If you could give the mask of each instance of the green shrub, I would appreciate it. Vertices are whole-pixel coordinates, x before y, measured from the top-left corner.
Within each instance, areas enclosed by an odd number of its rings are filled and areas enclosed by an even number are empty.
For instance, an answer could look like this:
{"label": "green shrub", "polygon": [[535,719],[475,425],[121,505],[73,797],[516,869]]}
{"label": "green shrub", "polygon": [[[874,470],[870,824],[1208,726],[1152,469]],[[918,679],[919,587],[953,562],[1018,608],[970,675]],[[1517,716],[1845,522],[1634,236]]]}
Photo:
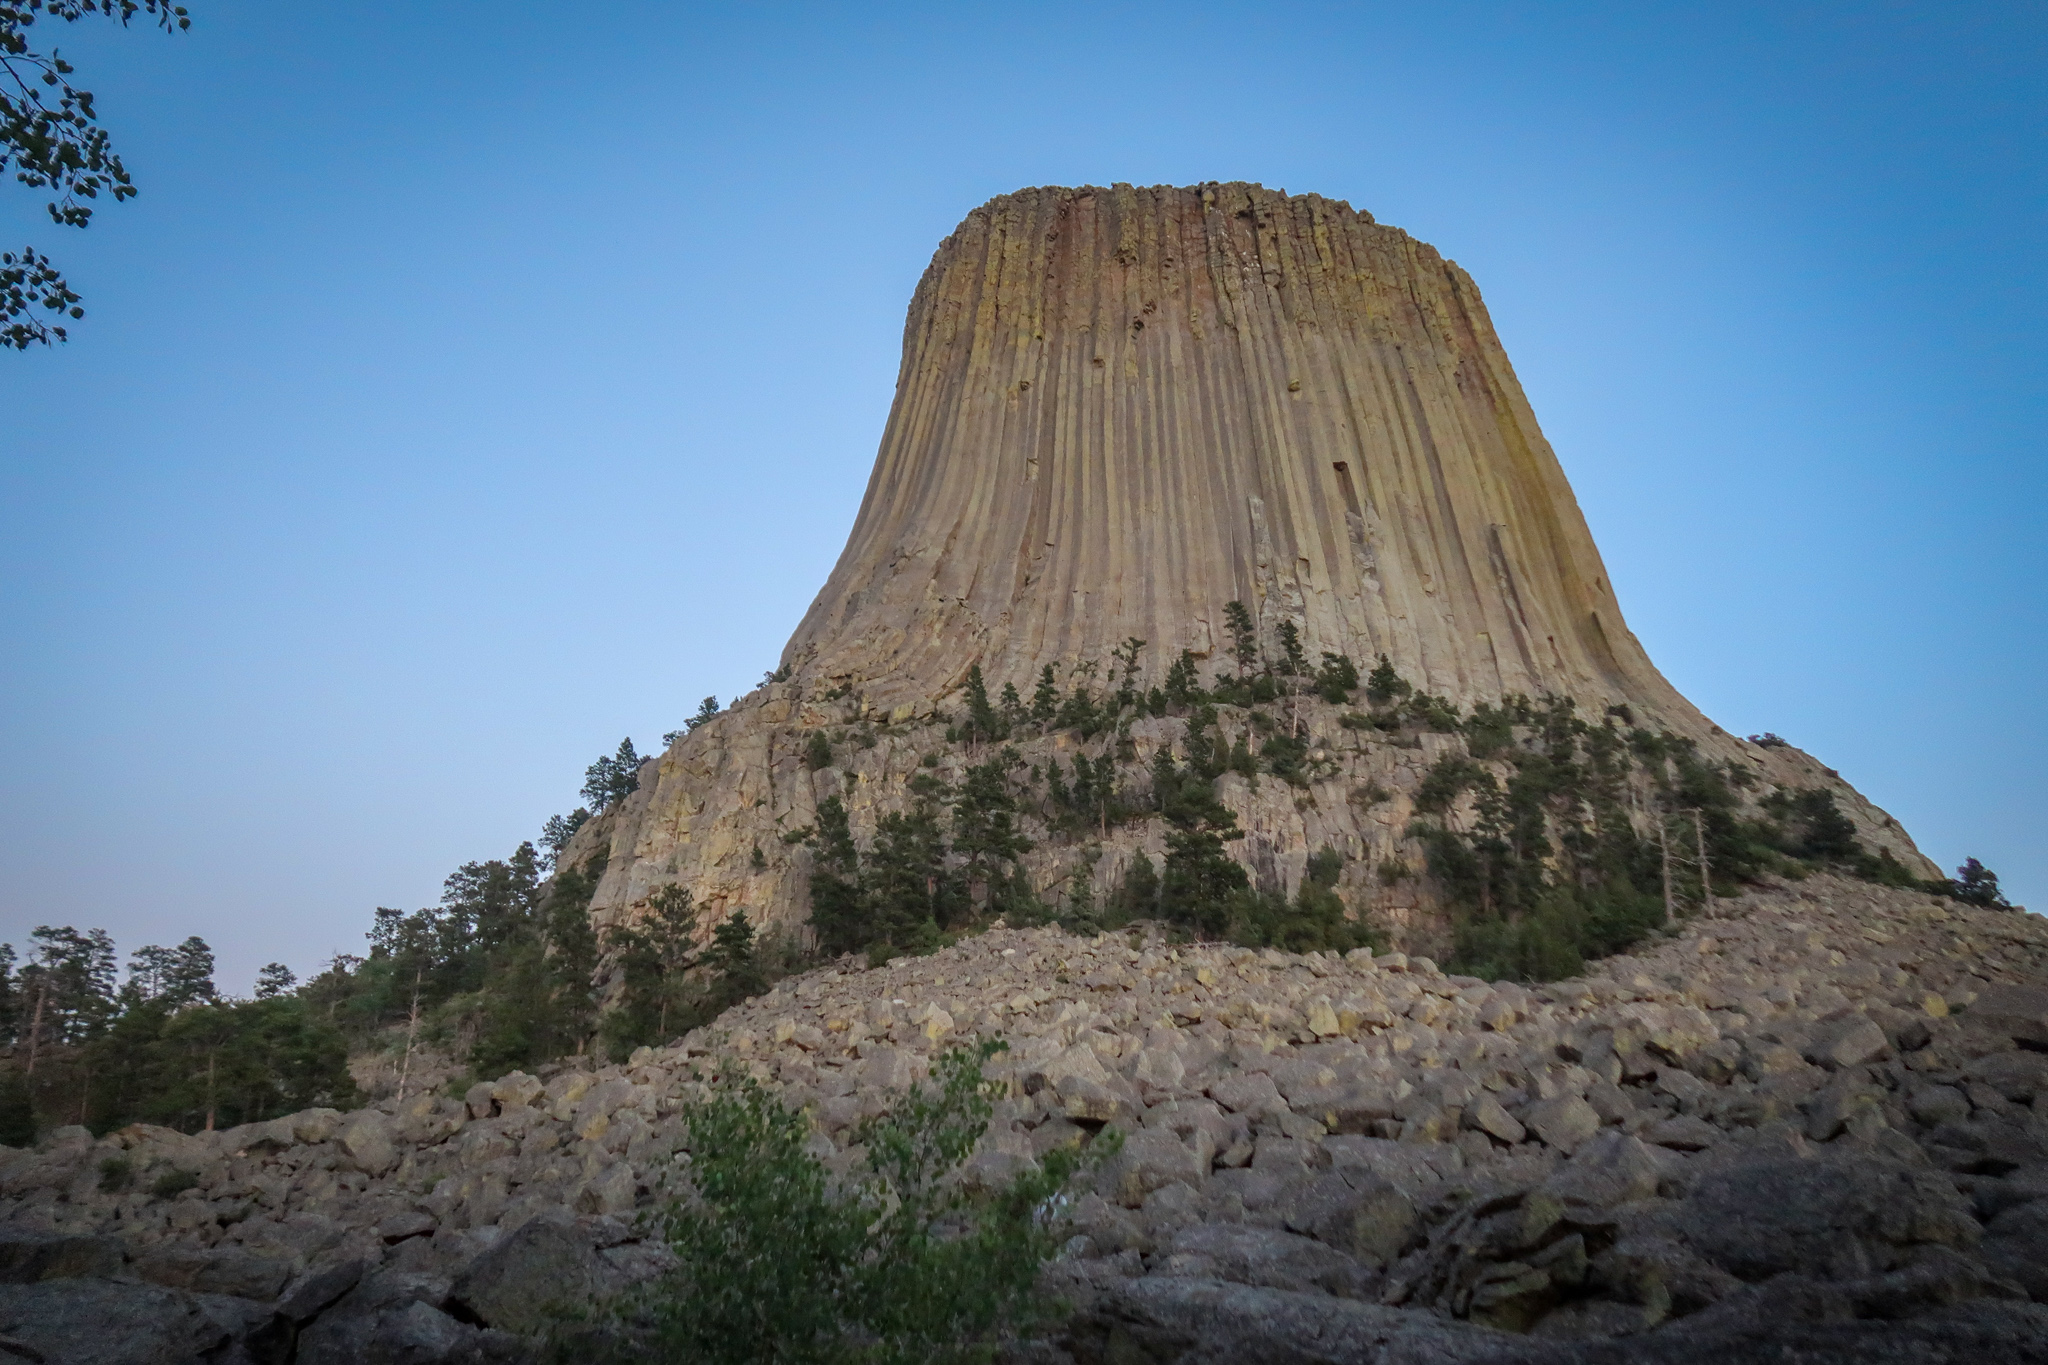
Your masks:
{"label": "green shrub", "polygon": [[1309,858],[1303,878],[1292,903],[1277,892],[1256,893],[1241,889],[1230,898],[1231,911],[1227,934],[1231,941],[1253,947],[1272,947],[1292,952],[1344,952],[1360,947],[1383,950],[1386,942],[1366,921],[1348,919],[1344,904],[1335,889],[1344,868],[1344,857],[1326,845]]}
{"label": "green shrub", "polygon": [[1315,677],[1317,689],[1326,701],[1339,706],[1348,702],[1351,693],[1359,688],[1360,680],[1356,667],[1348,657],[1337,653],[1323,652],[1322,664]]}
{"label": "green shrub", "polygon": [[1436,733],[1447,734],[1458,733],[1463,723],[1456,704],[1447,699],[1426,693],[1418,692],[1409,697],[1405,708],[1410,719],[1418,726]]}
{"label": "green shrub", "polygon": [[125,1190],[131,1185],[134,1172],[132,1162],[126,1157],[108,1157],[99,1164],[99,1189],[104,1192],[115,1193]]}
{"label": "green shrub", "polygon": [[1263,743],[1260,754],[1271,773],[1294,786],[1303,788],[1309,784],[1306,766],[1309,749],[1305,741],[1285,732],[1274,734]]}
{"label": "green shrub", "polygon": [[1412,690],[1411,685],[1404,680],[1392,666],[1387,655],[1383,653],[1379,657],[1377,664],[1368,677],[1366,684],[1366,696],[1375,707],[1382,707],[1406,695]]}
{"label": "green shrub", "polygon": [[804,758],[807,770],[818,771],[829,767],[833,760],[832,744],[829,737],[823,730],[812,732],[807,741]]}
{"label": "green shrub", "polygon": [[1470,759],[1459,755],[1445,754],[1429,769],[1417,790],[1414,803],[1417,811],[1427,814],[1439,814],[1449,809],[1469,787],[1490,783],[1491,777]]}
{"label": "green shrub", "polygon": [[197,1173],[180,1169],[172,1169],[159,1176],[151,1187],[151,1194],[158,1199],[171,1199],[189,1189],[195,1188],[199,1182]]}
{"label": "green shrub", "polygon": [[684,1110],[690,1136],[689,1191],[677,1194],[657,1220],[678,1265],[614,1309],[601,1356],[618,1361],[678,1360],[711,1365],[950,1362],[988,1359],[1000,1339],[1029,1329],[1046,1310],[1033,1291],[1039,1269],[1064,1237],[1056,1200],[1081,1163],[1075,1153],[1051,1152],[1039,1167],[989,1186],[956,1178],[989,1121],[994,1086],[982,1079],[982,1063],[1001,1045],[986,1042],[976,1050],[954,1050],[937,1060],[933,1084],[858,1132],[865,1167],[835,1178],[812,1153],[809,1122],[746,1077],[720,1079],[709,1098]]}
{"label": "green shrub", "polygon": [[1957,869],[1958,875],[1948,883],[1948,890],[1955,900],[1981,908],[2000,909],[2014,908],[2001,891],[1997,875],[1972,856]]}
{"label": "green shrub", "polygon": [[1493,758],[1513,743],[1513,717],[1483,701],[1475,705],[1472,714],[1464,723],[1468,750],[1475,759],[1485,760]]}

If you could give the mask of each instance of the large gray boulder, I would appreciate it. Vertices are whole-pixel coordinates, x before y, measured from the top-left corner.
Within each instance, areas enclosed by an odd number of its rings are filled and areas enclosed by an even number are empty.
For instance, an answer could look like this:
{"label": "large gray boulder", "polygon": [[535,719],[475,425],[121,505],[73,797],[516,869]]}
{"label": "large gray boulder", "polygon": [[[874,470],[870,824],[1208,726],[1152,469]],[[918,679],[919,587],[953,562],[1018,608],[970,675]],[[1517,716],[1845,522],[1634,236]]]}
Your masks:
{"label": "large gray boulder", "polygon": [[1177,1231],[1170,1245],[1164,1272],[1177,1276],[1212,1279],[1287,1290],[1314,1291],[1342,1297],[1365,1298],[1377,1278],[1356,1260],[1312,1238],[1277,1230],[1226,1224],[1195,1224]]}
{"label": "large gray boulder", "polygon": [[1278,1204],[1281,1219],[1291,1231],[1316,1238],[1372,1268],[1381,1269],[1393,1263],[1418,1237],[1420,1220],[1413,1200],[1399,1186],[1366,1170],[1354,1167],[1347,1171],[1330,1171],[1292,1188]]}
{"label": "large gray boulder", "polygon": [[590,1238],[571,1222],[544,1218],[532,1220],[482,1254],[454,1281],[448,1300],[463,1316],[489,1327],[522,1334],[539,1334],[555,1320],[562,1306],[581,1307],[620,1288],[621,1276],[595,1249]]}
{"label": "large gray boulder", "polygon": [[[436,1357],[421,1353],[415,1341],[401,1350],[393,1347],[393,1319],[406,1319],[416,1304],[441,1312],[450,1288],[447,1279],[417,1273],[388,1270],[368,1276],[304,1327],[298,1335],[295,1365],[352,1365],[397,1357],[412,1365],[435,1359],[462,1360],[460,1352]],[[404,1331],[397,1331],[398,1341],[410,1340]]]}
{"label": "large gray boulder", "polygon": [[2008,1207],[1988,1222],[1979,1252],[1981,1258],[1992,1271],[2015,1283],[2036,1301],[2048,1303],[2048,1198]]}
{"label": "large gray boulder", "polygon": [[1945,1175],[1870,1155],[1825,1160],[1775,1159],[1732,1165],[1701,1178],[1677,1220],[1683,1237],[1709,1261],[1751,1282],[1793,1271],[1833,1280],[1864,1276],[1896,1267],[1911,1248],[1927,1245],[1969,1247],[1982,1233],[1960,1193]]}
{"label": "large gray boulder", "polygon": [[1200,1278],[1152,1277],[1111,1284],[1068,1326],[1064,1343],[1079,1362],[1148,1362],[1152,1365],[1248,1365],[1252,1362],[1283,1362],[1322,1365],[1454,1365],[1491,1359],[1519,1344],[1512,1336],[1430,1315],[1326,1296]]}
{"label": "large gray boulder", "polygon": [[118,1273],[122,1265],[121,1243],[111,1237],[85,1237],[10,1231],[0,1233],[0,1284],[24,1284],[47,1280],[87,1277],[108,1277]]}
{"label": "large gray boulder", "polygon": [[283,1258],[264,1256],[234,1247],[203,1249],[160,1246],[136,1255],[132,1269],[139,1278],[165,1287],[232,1296],[264,1302],[275,1301],[292,1274],[292,1264]]}
{"label": "large gray boulder", "polygon": [[199,1295],[153,1285],[119,1283],[99,1279],[65,1278],[0,1286],[0,1337],[19,1344],[0,1352],[0,1358],[46,1361],[50,1365],[177,1365],[226,1350],[255,1331],[270,1316],[266,1310],[247,1301],[212,1295]]}

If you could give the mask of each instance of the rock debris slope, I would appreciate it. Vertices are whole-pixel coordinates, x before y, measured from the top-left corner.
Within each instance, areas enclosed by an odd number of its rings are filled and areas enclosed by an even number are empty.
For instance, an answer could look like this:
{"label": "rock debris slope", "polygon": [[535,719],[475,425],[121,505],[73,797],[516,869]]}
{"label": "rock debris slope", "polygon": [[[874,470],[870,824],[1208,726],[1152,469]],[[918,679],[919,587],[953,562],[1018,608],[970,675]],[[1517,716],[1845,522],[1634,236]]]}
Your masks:
{"label": "rock debris slope", "polygon": [[819,1154],[839,1161],[855,1124],[926,1073],[935,1050],[991,1035],[1009,1042],[992,1067],[1009,1092],[971,1169],[992,1176],[1114,1123],[1129,1139],[1074,1206],[1075,1237],[1049,1275],[1080,1311],[1048,1359],[1422,1361],[1708,1360],[1797,1348],[1799,1360],[2036,1360],[2048,1346],[2048,930],[2037,917],[1966,909],[1921,895],[1822,878],[1752,894],[1582,978],[1531,989],[1444,975],[1427,960],[1359,952],[1343,958],[1167,943],[1142,931],[1091,938],[1000,928],[927,958],[794,977],[676,1045],[594,1071],[573,1066],[347,1114],[318,1110],[208,1136],[134,1127],[98,1141],[71,1129],[1,1165],[0,1336],[54,1360],[174,1360],[239,1342],[258,1360],[517,1360],[547,1298],[602,1293],[659,1269],[663,1254],[633,1227],[683,1141],[672,1113],[717,1068],[750,1071],[814,1115]]}

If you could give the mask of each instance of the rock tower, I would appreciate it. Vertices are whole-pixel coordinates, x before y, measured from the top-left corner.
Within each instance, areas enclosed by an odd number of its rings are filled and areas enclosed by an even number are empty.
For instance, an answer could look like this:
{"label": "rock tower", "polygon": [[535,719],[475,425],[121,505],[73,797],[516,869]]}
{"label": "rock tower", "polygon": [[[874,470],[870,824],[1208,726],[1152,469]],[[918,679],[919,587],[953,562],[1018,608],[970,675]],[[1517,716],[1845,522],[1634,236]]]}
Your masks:
{"label": "rock tower", "polygon": [[[1633,722],[1686,737],[1766,784],[1830,787],[1866,842],[1936,876],[1896,823],[1799,750],[1750,746],[1714,727],[1659,674],[1627,627],[1575,498],[1525,398],[1469,275],[1429,246],[1338,201],[1235,183],[1188,187],[1034,188],[975,209],[937,251],[910,304],[897,391],[862,507],[841,559],[784,651],[781,674],[642,768],[640,790],[586,827],[564,857],[607,856],[594,908],[600,924],[627,914],[664,884],[687,886],[712,922],[743,906],[756,924],[801,932],[809,917],[807,830],[827,796],[840,797],[864,841],[921,770],[957,780],[971,756],[943,738],[975,664],[992,695],[1010,683],[1026,698],[1047,665],[1064,685],[1108,678],[1117,646],[1143,639],[1142,683],[1155,685],[1185,649],[1207,677],[1228,667],[1225,604],[1244,602],[1270,655],[1291,621],[1311,663],[1328,650],[1368,667],[1383,653],[1414,686],[1465,707],[1514,695],[1572,697],[1586,716],[1623,706]],[[1234,852],[1264,885],[1292,891],[1311,851],[1328,845],[1347,857],[1346,903],[1427,931],[1427,888],[1391,884],[1373,870],[1420,856],[1406,836],[1417,786],[1448,736],[1368,746],[1331,710],[1310,716],[1317,776],[1305,788],[1226,775],[1217,787],[1246,833]],[[1065,895],[1079,877],[1106,894],[1140,851],[1162,857],[1158,828],[1125,824],[1084,843],[1039,829],[1024,867],[1039,890]],[[1152,754],[1181,740],[1184,721],[1161,717],[1125,726],[1119,745],[1044,732],[1021,745],[1032,766],[1099,749],[1141,786]],[[832,737],[830,766],[806,761],[817,733]]]}
{"label": "rock tower", "polygon": [[1419,685],[1461,701],[1548,692],[1637,705],[1692,727],[1697,715],[1659,675],[1626,627],[1590,533],[1468,275],[1429,246],[1338,201],[1244,185],[1026,189],[977,208],[939,248],[910,305],[897,392],[861,512],[840,561],[784,656],[810,677],[864,685],[879,702],[917,702],[952,691],[976,661],[991,681],[1028,685],[1042,666],[1102,657],[1130,636],[1146,640],[1155,659],[1222,649],[1224,602],[1251,605],[1268,641],[1280,619],[1296,620],[1312,659],[1324,648],[1369,661],[1382,652]]}

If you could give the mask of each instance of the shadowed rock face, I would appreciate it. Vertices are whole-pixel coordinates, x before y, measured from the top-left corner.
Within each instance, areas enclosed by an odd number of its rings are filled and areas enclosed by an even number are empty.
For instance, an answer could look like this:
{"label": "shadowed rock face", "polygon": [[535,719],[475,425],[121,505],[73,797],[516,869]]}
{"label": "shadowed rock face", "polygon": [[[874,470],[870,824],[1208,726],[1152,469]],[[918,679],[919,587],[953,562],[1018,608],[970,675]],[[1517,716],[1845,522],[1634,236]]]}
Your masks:
{"label": "shadowed rock face", "polygon": [[1281,620],[1297,621],[1312,659],[1323,649],[1369,661],[1382,651],[1420,685],[1462,701],[1554,692],[1593,702],[1629,701],[1685,731],[1705,728],[1628,633],[1582,514],[1521,390],[1469,275],[1427,245],[1340,202],[1236,183],[1189,187],[1037,188],[999,198],[974,211],[939,248],[909,308],[899,386],[866,497],[844,554],[784,655],[807,679],[854,682],[881,704],[920,702],[950,692],[978,660],[991,682],[1028,687],[1042,665],[1102,660],[1127,637],[1146,639],[1158,670],[1183,647],[1204,658],[1227,648],[1223,604],[1240,599],[1255,611],[1267,649]]}

